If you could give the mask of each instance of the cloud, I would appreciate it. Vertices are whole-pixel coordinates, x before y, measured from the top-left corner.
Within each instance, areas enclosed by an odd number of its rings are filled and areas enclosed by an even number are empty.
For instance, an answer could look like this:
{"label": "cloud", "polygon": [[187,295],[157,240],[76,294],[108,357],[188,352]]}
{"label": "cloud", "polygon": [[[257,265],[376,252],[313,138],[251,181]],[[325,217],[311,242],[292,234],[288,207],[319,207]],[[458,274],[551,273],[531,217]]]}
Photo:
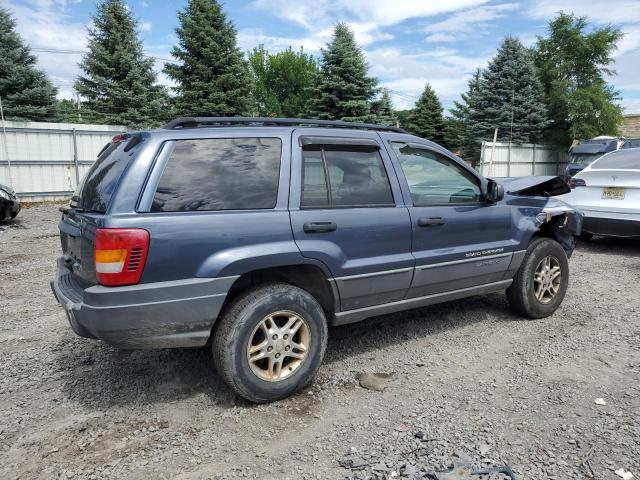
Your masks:
{"label": "cloud", "polygon": [[531,3],[528,13],[531,17],[541,19],[547,19],[553,17],[561,11],[568,13],[572,12],[580,16],[587,16],[591,22],[603,24],[613,23],[620,24],[637,23],[640,18],[640,1],[635,0],[538,0]]}
{"label": "cloud", "polygon": [[72,98],[73,80],[81,73],[78,64],[82,58],[80,54],[42,52],[36,50],[41,49],[62,49],[74,51],[84,50],[86,46],[86,26],[79,22],[72,20],[69,10],[74,2],[70,2],[62,0],[24,0],[20,3],[10,1],[5,3],[17,21],[17,30],[24,40],[34,49],[34,53],[38,59],[38,66],[47,72],[54,84],[59,90],[59,97],[66,98]]}
{"label": "cloud", "polygon": [[151,32],[152,30],[152,22],[150,21],[141,21],[138,27],[140,32]]}
{"label": "cloud", "polygon": [[456,13],[439,22],[429,24],[423,29],[427,34],[426,41],[431,43],[446,42],[452,42],[466,39],[480,35],[487,34],[492,21],[503,17],[510,12],[516,11],[521,7],[516,3],[504,3],[495,5],[482,6]]}
{"label": "cloud", "polygon": [[381,85],[391,89],[395,106],[402,109],[411,108],[423,90],[427,81],[434,88],[445,108],[450,108],[461,92],[466,90],[468,80],[476,68],[486,65],[492,53],[467,57],[450,48],[437,48],[427,51],[407,54],[396,48],[380,48],[367,53],[367,58],[371,66],[372,73],[381,79]]}
{"label": "cloud", "polygon": [[463,10],[487,3],[489,0],[450,0],[446,1],[402,0],[393,2],[388,0],[299,0],[295,2],[288,0],[254,0],[251,6],[286,20],[294,22],[305,28],[313,38],[326,40],[331,29],[336,21],[346,21],[354,31],[357,41],[364,46],[377,41],[389,40],[394,37],[383,29],[411,19],[428,17]]}

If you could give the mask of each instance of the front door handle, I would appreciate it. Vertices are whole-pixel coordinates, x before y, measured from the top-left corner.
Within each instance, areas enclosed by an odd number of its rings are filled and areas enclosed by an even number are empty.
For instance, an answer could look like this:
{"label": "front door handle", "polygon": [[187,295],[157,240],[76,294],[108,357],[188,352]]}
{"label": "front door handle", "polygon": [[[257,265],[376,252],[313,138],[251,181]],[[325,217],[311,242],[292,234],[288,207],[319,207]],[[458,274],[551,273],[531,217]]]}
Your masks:
{"label": "front door handle", "polygon": [[336,222],[308,222],[303,224],[303,229],[305,233],[323,233],[335,231],[337,228]]}
{"label": "front door handle", "polygon": [[439,226],[444,225],[445,221],[442,217],[423,217],[418,220],[418,226],[423,227]]}

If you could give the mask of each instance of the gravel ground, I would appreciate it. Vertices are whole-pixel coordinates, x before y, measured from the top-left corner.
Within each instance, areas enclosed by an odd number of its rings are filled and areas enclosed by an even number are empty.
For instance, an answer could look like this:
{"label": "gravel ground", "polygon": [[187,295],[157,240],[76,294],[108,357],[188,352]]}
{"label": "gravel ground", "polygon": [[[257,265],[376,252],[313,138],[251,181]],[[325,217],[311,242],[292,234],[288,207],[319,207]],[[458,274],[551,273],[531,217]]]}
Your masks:
{"label": "gravel ground", "polygon": [[[640,242],[598,239],[579,247],[570,261],[572,275],[567,297],[555,316],[539,321],[524,321],[509,312],[502,293],[367,320],[363,323],[331,329],[327,356],[316,381],[308,391],[275,404],[254,406],[234,397],[214,373],[209,350],[119,351],[100,342],[76,337],[48,288],[59,250],[57,205],[41,205],[24,210],[16,221],[0,225],[0,478],[218,479],[237,477],[292,479],[363,478],[496,479],[510,476],[470,474],[470,469],[509,464],[518,479],[620,479],[613,471],[623,468],[640,478]],[[367,373],[390,373],[377,379],[385,391],[365,389]],[[603,398],[607,405],[596,405],[595,398]]]}

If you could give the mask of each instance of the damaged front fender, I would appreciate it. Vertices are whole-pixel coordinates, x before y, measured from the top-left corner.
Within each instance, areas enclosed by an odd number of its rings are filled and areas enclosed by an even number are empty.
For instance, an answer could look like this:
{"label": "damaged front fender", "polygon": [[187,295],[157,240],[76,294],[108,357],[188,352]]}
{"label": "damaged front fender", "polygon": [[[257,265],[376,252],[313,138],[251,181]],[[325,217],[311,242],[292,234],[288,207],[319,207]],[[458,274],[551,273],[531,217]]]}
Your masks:
{"label": "damaged front fender", "polygon": [[545,176],[538,177],[502,178],[498,181],[503,184],[508,197],[507,203],[517,207],[519,217],[516,222],[519,229],[531,238],[536,235],[552,238],[559,242],[570,257],[576,245],[575,237],[580,235],[582,227],[582,215],[577,209],[566,203],[553,197],[567,193],[571,191],[566,182],[561,177]]}

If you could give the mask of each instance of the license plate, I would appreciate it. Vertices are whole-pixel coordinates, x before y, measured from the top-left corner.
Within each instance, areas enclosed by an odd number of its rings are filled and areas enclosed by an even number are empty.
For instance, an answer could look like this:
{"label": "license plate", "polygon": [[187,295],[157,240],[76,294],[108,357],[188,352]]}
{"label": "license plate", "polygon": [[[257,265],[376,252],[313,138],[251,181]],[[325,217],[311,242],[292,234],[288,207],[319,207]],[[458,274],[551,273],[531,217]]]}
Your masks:
{"label": "license plate", "polygon": [[605,199],[621,200],[625,198],[625,188],[619,187],[604,187],[602,193],[602,198]]}

